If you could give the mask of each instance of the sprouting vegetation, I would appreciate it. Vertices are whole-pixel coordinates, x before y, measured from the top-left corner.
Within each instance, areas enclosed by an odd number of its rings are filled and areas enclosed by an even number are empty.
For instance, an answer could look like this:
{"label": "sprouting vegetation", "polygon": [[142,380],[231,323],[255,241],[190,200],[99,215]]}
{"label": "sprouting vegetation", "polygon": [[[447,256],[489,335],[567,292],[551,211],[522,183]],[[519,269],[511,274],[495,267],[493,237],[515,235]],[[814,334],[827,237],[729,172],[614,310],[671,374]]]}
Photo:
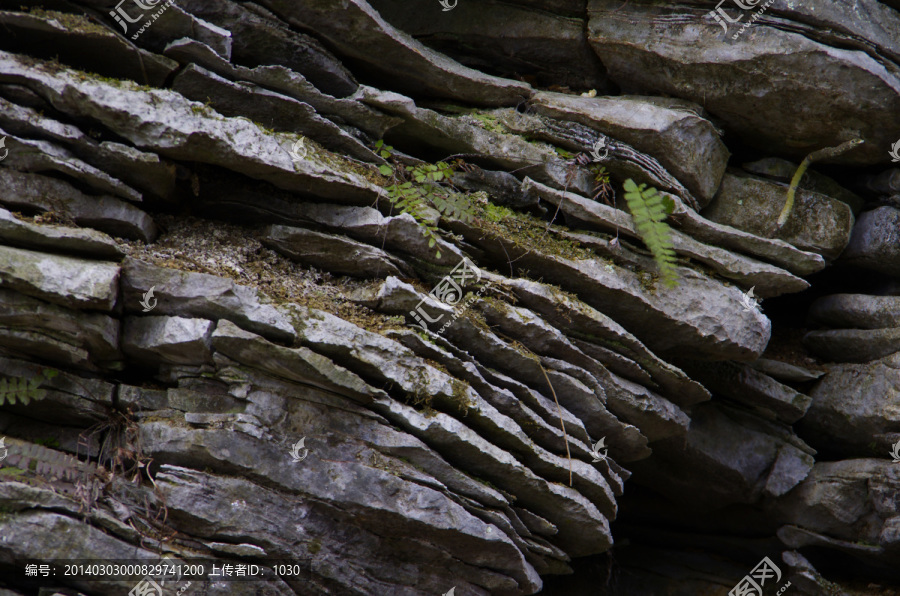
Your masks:
{"label": "sprouting vegetation", "polygon": [[32,400],[39,400],[46,397],[47,391],[39,388],[44,381],[51,379],[57,375],[58,371],[50,369],[44,369],[40,374],[27,379],[19,377],[0,380],[0,405],[7,403],[14,404],[17,400],[26,406]]}
{"label": "sprouting vegetation", "polygon": [[664,220],[675,205],[670,205],[671,201],[665,202],[656,189],[643,183],[638,185],[630,178],[624,182],[625,196],[626,202],[634,220],[635,228],[650,251],[658,267],[663,283],[669,286],[677,286],[678,278],[675,268],[675,253],[671,236],[671,230]]}
{"label": "sprouting vegetation", "polygon": [[[427,209],[432,207],[445,216],[465,222],[473,218],[472,204],[464,194],[455,191],[450,183],[453,172],[453,167],[445,162],[438,162],[434,164],[425,164],[393,168],[387,165],[380,165],[379,170],[382,174],[393,178],[394,183],[387,187],[388,200],[403,213],[408,213],[414,218],[422,230],[423,235],[428,239],[430,248],[434,248],[438,239],[436,223],[428,216]],[[375,147],[381,157],[389,160],[394,148],[379,140]],[[436,249],[437,258],[441,257],[440,249]]]}

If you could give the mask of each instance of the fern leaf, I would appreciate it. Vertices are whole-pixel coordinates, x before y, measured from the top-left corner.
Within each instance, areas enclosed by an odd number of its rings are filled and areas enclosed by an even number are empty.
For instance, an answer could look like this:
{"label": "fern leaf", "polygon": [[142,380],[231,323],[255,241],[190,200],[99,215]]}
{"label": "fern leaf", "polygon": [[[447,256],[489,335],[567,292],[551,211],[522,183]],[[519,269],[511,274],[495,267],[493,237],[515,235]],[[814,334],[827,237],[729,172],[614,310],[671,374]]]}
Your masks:
{"label": "fern leaf", "polygon": [[644,184],[636,185],[632,179],[627,179],[624,184],[626,204],[631,212],[635,227],[645,244],[652,254],[664,283],[669,286],[678,285],[678,277],[675,268],[676,257],[669,227],[664,221],[666,217],[666,206],[657,190]]}

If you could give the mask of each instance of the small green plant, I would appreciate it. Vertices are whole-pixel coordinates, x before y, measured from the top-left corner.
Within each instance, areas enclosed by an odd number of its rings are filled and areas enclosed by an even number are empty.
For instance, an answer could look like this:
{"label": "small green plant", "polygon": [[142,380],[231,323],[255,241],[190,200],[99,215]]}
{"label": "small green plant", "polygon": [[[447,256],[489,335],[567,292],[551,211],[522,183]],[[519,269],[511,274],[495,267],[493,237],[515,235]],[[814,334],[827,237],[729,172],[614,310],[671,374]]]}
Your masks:
{"label": "small green plant", "polygon": [[8,401],[11,405],[17,400],[26,406],[32,399],[37,400],[43,399],[47,393],[45,389],[39,389],[41,383],[54,377],[59,373],[55,370],[49,369],[43,369],[40,376],[35,376],[28,379],[17,377],[0,379],[0,405],[4,404]]}
{"label": "small green plant", "polygon": [[[438,227],[427,217],[427,208],[432,207],[444,216],[467,222],[473,220],[474,212],[471,204],[464,194],[451,191],[446,185],[450,183],[453,172],[453,167],[443,161],[435,164],[425,164],[403,167],[399,176],[391,166],[385,165],[379,166],[379,171],[385,176],[391,176],[395,182],[386,188],[389,201],[403,213],[409,213],[421,228],[430,248],[434,248],[438,239]],[[375,145],[376,150],[381,157],[388,159],[392,156],[393,147],[380,140]],[[437,258],[441,257],[440,249],[436,249]]]}
{"label": "small green plant", "polygon": [[596,201],[601,200],[608,205],[612,205],[615,198],[615,192],[610,181],[610,174],[602,165],[596,164],[592,164],[588,169],[593,175],[594,182],[592,200]]}
{"label": "small green plant", "polygon": [[41,439],[35,439],[34,442],[35,444],[40,445],[51,448],[57,449],[61,446],[57,438],[43,438]]}
{"label": "small green plant", "polygon": [[664,221],[668,213],[674,209],[674,205],[671,199],[665,202],[654,187],[647,188],[646,184],[637,185],[630,177],[623,185],[626,192],[625,198],[637,231],[652,254],[664,283],[670,287],[678,285],[678,277],[675,268],[675,252],[671,237],[671,231],[669,227]]}

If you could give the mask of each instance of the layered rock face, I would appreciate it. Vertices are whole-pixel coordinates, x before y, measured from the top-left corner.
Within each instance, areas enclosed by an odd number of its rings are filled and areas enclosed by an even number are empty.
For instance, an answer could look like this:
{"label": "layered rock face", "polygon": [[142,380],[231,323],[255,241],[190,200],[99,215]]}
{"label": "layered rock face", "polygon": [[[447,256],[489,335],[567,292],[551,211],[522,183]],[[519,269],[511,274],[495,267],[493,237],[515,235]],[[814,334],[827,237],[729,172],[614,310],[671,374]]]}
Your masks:
{"label": "layered rock face", "polygon": [[[900,5],[894,0],[729,3],[587,0],[336,1],[87,0],[0,8],[0,432],[0,595],[153,593],[143,574],[67,574],[66,562],[203,562],[205,575],[153,580],[173,594],[552,595],[897,594],[900,577],[900,166],[900,47]],[[260,577],[209,575],[212,567],[259,568]],[[25,568],[55,561],[55,575]],[[777,223],[790,194],[794,199],[783,226]]]}

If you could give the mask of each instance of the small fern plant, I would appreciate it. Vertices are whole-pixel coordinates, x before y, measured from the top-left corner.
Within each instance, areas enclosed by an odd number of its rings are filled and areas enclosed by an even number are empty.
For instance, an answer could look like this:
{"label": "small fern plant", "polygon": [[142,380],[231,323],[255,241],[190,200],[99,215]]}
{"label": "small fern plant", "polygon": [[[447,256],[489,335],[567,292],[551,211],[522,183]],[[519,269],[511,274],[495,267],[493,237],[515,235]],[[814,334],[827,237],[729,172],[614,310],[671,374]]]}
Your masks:
{"label": "small fern plant", "polygon": [[[427,216],[427,208],[432,207],[444,216],[466,222],[470,221],[475,217],[472,206],[465,195],[453,191],[444,185],[450,182],[454,169],[444,161],[435,164],[424,164],[413,166],[406,166],[397,174],[392,166],[382,165],[378,167],[382,175],[392,177],[395,182],[386,188],[388,200],[403,213],[410,214],[422,230],[423,235],[428,239],[429,248],[434,248],[438,240],[438,228]],[[379,155],[385,159],[390,159],[394,148],[380,140],[374,145]],[[440,250],[436,249],[436,257],[441,258]]]}
{"label": "small fern plant", "polygon": [[671,236],[671,230],[664,220],[668,214],[675,208],[671,199],[665,200],[661,197],[656,189],[652,187],[648,188],[646,184],[637,185],[630,177],[623,184],[627,205],[632,215],[636,230],[652,254],[657,265],[664,284],[671,287],[678,285],[678,277],[675,267],[675,253]]}
{"label": "small fern plant", "polygon": [[44,369],[40,375],[34,376],[29,379],[19,377],[0,380],[0,405],[7,403],[14,404],[17,400],[26,406],[32,400],[39,400],[46,397],[47,391],[39,388],[44,381],[51,379],[58,374],[56,370],[48,369]]}

